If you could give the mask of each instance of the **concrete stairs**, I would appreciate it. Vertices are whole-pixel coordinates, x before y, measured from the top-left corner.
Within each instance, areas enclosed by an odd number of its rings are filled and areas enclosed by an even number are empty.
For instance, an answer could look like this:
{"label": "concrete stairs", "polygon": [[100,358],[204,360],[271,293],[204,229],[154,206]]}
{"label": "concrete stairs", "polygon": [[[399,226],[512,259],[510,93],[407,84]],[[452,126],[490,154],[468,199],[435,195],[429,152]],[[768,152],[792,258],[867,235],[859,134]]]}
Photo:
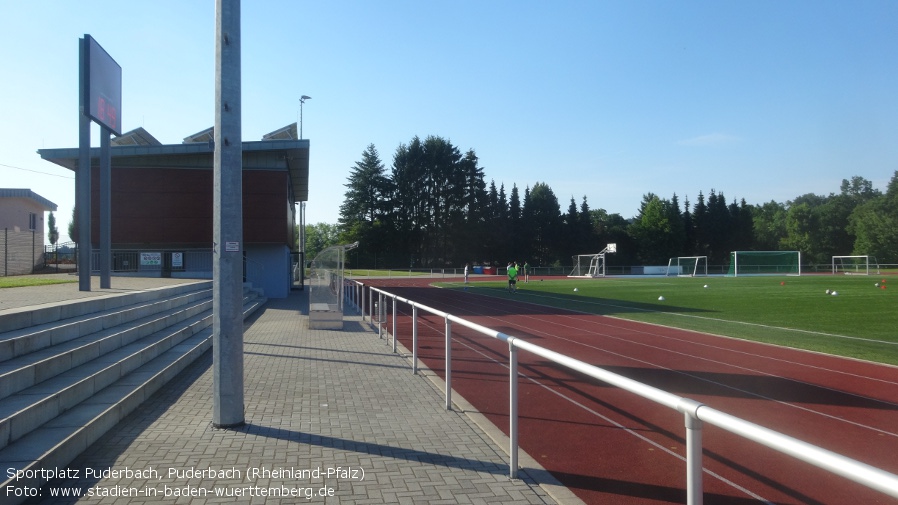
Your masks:
{"label": "concrete stairs", "polygon": [[[166,287],[116,296],[83,299],[0,314],[0,466],[3,470],[1,503],[21,503],[27,496],[9,496],[8,486],[21,489],[41,487],[56,470],[62,470],[83,451],[212,346],[212,281]],[[247,285],[244,289],[244,319],[267,301],[261,293]]]}

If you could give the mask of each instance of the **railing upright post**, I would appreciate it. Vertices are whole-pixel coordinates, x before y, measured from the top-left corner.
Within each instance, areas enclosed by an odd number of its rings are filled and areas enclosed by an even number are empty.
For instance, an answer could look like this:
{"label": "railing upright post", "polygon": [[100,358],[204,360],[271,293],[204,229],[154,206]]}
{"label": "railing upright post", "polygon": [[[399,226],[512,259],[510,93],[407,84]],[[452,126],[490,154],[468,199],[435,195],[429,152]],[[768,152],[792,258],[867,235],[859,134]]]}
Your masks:
{"label": "railing upright post", "polygon": [[452,388],[451,381],[451,321],[447,316],[445,319],[445,399],[445,408],[448,410],[452,410],[451,405],[451,392]]}
{"label": "railing upright post", "polygon": [[392,325],[393,329],[392,334],[392,352],[397,354],[397,335],[396,331],[397,325],[397,301],[396,296],[392,297],[393,318]]}
{"label": "railing upright post", "polygon": [[517,478],[518,462],[518,362],[517,349],[513,343],[514,338],[509,338],[508,342],[509,348],[509,437],[509,452],[510,456],[509,465],[509,477],[513,479]]}
{"label": "railing upright post", "polygon": [[385,313],[383,304],[384,302],[384,296],[382,292],[378,292],[378,303],[376,306],[376,313],[377,311],[376,319],[378,330],[378,335],[380,339],[383,339],[383,321],[381,321],[381,314]]}
{"label": "railing upright post", "polygon": [[702,433],[703,423],[697,416],[697,411],[704,405],[691,399],[683,398],[678,406],[678,410],[684,413],[686,430],[687,500],[686,505],[703,505],[703,465],[702,458],[703,450]]}
{"label": "railing upright post", "polygon": [[418,362],[418,347],[417,343],[418,337],[418,325],[417,316],[418,308],[416,304],[412,304],[412,372],[416,375],[418,371],[417,360]]}

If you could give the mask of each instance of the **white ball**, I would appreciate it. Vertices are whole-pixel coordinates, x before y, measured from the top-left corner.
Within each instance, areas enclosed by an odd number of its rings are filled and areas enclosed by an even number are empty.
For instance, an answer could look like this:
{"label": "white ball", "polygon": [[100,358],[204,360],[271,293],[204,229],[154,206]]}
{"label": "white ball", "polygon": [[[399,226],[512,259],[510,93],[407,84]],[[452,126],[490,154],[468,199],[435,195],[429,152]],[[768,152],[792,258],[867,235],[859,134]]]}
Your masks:
{"label": "white ball", "polygon": [[708,285],[706,284],[702,287],[704,288],[708,288]]}
{"label": "white ball", "polygon": [[578,292],[578,288],[574,288],[573,290],[574,292]]}
{"label": "white ball", "polygon": [[828,288],[826,291],[826,295],[827,294],[829,295],[831,292]]}
{"label": "white ball", "polygon": [[875,283],[875,287],[879,287],[881,285],[879,283]]}
{"label": "white ball", "polygon": [[832,291],[831,295],[833,296],[837,296],[839,294],[835,291]]}
{"label": "white ball", "polygon": [[659,296],[658,300],[660,301],[664,301],[665,299],[665,297],[663,296]]}

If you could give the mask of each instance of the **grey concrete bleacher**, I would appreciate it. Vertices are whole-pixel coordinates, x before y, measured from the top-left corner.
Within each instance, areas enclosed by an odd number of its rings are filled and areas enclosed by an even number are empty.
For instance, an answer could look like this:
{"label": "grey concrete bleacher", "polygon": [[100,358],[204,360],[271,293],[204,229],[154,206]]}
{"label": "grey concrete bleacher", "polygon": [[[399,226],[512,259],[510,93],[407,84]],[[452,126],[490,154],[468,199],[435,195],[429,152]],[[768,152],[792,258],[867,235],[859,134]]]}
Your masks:
{"label": "grey concrete bleacher", "polygon": [[[121,289],[116,293],[88,292],[67,300],[71,286],[33,290],[40,295],[13,297],[18,288],[7,290],[3,297],[6,306],[19,305],[0,310],[0,465],[4,469],[2,490],[12,486],[40,487],[48,480],[36,475],[41,470],[63,468],[203,353],[211,347],[212,282],[205,281],[181,283],[149,289]],[[266,302],[261,293],[248,286],[244,290],[244,317],[248,316]],[[24,497],[5,494],[0,498],[1,503],[20,503]],[[10,476],[19,470],[30,472],[32,478],[16,479]],[[119,281],[125,285],[141,285],[146,281]],[[23,305],[29,301],[38,303],[34,305]]]}

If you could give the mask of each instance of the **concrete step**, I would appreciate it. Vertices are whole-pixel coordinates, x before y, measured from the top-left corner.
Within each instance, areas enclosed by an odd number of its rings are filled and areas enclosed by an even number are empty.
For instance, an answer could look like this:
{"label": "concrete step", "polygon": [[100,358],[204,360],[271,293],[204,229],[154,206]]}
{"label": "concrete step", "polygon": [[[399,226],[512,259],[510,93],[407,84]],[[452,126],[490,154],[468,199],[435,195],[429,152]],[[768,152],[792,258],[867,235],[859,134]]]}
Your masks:
{"label": "concrete step", "polygon": [[66,302],[52,306],[27,307],[5,311],[0,315],[0,362],[4,361],[105,329],[110,328],[166,310],[175,306],[211,296],[211,282],[199,282],[116,296],[110,295]]}
{"label": "concrete step", "polygon": [[47,347],[42,347],[38,350],[0,363],[0,399],[4,398],[49,379],[138,340],[211,310],[212,302],[210,290],[198,293],[206,296],[201,299],[181,304],[180,296],[178,303],[154,303],[151,307],[143,306],[136,311],[142,313],[153,312],[143,317],[126,322],[114,327],[103,329]]}
{"label": "concrete step", "polygon": [[[103,354],[14,394],[0,402],[0,449],[22,437],[26,434],[93,395],[97,392],[195,334],[211,326],[211,301],[206,311],[125,345],[108,351]],[[34,366],[40,367],[41,361]]]}
{"label": "concrete step", "polygon": [[[7,469],[2,478],[3,486],[42,486],[46,481],[39,472],[32,472],[34,478],[16,480],[15,471],[63,468],[95,441],[178,373],[212,346],[211,300],[193,300],[188,304],[178,304],[164,312],[132,320],[122,325],[98,331],[99,336],[87,335],[36,352],[36,357],[25,355],[2,364],[17,363],[47,377],[12,393],[0,403],[0,465]],[[244,320],[268,300],[247,285],[244,289]],[[67,360],[57,356],[84,356],[96,352],[97,356],[76,364],[81,358]],[[2,502],[18,503],[25,500],[6,496]],[[183,293],[157,293],[156,296],[181,297]],[[154,304],[162,300],[143,299],[140,303]],[[57,363],[72,363],[66,367]]]}

